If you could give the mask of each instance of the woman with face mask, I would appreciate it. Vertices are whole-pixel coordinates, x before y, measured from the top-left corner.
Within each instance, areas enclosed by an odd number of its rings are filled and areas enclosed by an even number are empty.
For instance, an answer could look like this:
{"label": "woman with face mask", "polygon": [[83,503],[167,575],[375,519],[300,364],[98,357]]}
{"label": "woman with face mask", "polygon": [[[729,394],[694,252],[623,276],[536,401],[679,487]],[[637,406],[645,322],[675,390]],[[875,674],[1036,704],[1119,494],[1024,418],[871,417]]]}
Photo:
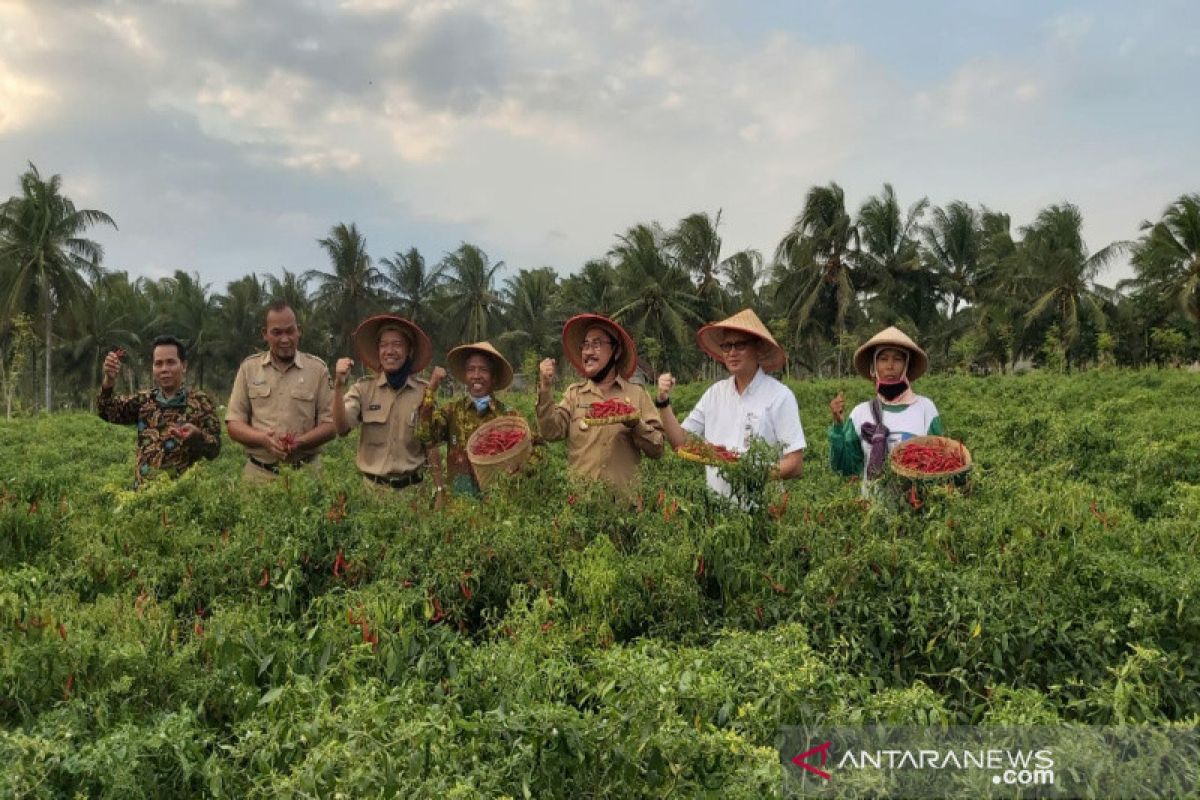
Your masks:
{"label": "woman with face mask", "polygon": [[889,451],[899,442],[922,435],[941,435],[943,431],[938,411],[931,400],[913,392],[911,383],[928,370],[928,357],[908,336],[895,327],[890,327],[872,337],[855,352],[853,360],[856,371],[875,385],[875,397],[856,406],[846,418],[844,411],[844,398],[841,392],[829,403],[833,421],[828,432],[831,468],[845,475],[861,474],[864,483],[882,476]]}

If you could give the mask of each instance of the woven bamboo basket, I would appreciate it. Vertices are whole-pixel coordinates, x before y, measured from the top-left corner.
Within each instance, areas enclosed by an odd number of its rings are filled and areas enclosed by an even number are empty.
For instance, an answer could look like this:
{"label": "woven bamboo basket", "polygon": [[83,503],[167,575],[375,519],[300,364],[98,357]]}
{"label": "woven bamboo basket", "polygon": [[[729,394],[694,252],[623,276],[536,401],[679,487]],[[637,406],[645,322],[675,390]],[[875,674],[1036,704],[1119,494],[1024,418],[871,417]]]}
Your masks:
{"label": "woven bamboo basket", "polygon": [[[467,444],[467,455],[481,489],[486,489],[498,475],[506,473],[513,474],[522,469],[532,453],[532,434],[529,426],[523,418],[513,415],[504,415],[483,424],[469,437]],[[474,453],[475,446],[488,432],[494,430],[505,431],[513,429],[520,430],[523,434],[522,440],[507,451],[493,455],[478,455]]]}
{"label": "woven bamboo basket", "polygon": [[[911,438],[900,443],[890,452],[888,461],[891,471],[898,476],[912,480],[952,480],[964,477],[973,468],[973,460],[969,449],[962,443],[948,437],[929,435]],[[897,457],[906,448],[917,444],[935,447],[944,452],[956,454],[963,460],[963,466],[958,469],[946,472],[928,473],[906,468],[898,463]]]}

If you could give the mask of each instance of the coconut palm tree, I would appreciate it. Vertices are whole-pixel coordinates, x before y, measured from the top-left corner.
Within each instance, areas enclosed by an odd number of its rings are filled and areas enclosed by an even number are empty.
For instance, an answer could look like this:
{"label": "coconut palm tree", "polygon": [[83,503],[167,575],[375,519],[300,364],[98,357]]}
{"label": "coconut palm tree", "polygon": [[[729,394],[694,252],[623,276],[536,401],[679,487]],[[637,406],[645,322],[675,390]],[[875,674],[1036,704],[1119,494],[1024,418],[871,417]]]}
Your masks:
{"label": "coconut palm tree", "polygon": [[756,250],[748,249],[734,254],[721,263],[722,273],[726,280],[732,309],[752,308],[761,317],[765,317],[765,305],[760,293],[765,275],[762,254]]}
{"label": "coconut palm tree", "polygon": [[293,310],[301,326],[307,326],[312,316],[312,301],[309,295],[307,275],[295,273],[283,268],[280,276],[266,275],[261,288],[265,292],[264,305],[277,301],[286,302]]}
{"label": "coconut palm tree", "polygon": [[381,263],[385,268],[381,285],[384,291],[398,306],[398,313],[412,320],[422,327],[431,326],[440,322],[440,316],[431,302],[445,279],[445,263],[440,263],[431,269],[427,267],[425,259],[415,247],[404,253],[397,251],[392,258],[381,259]]}
{"label": "coconut palm tree", "polygon": [[186,343],[188,350],[189,366],[196,376],[198,386],[204,387],[206,368],[211,356],[219,351],[218,299],[211,293],[211,284],[201,283],[199,273],[189,274],[177,269],[172,277],[162,279],[147,285],[147,293],[157,313],[150,330],[143,331],[144,337],[148,340],[161,333],[174,335]]}
{"label": "coconut palm tree", "polygon": [[615,269],[606,259],[589,260],[579,272],[566,278],[562,284],[560,298],[564,312],[571,314],[590,312],[610,316],[617,306],[617,274]]}
{"label": "coconut palm tree", "polygon": [[61,177],[55,174],[45,181],[32,163],[19,180],[20,192],[0,206],[0,268],[4,269],[6,290],[0,304],[6,317],[29,311],[41,320],[44,340],[45,389],[45,408],[48,412],[52,405],[52,356],[55,311],[66,307],[84,288],[80,273],[96,273],[104,252],[99,244],[81,235],[90,227],[100,224],[116,226],[111,217],[102,211],[76,208],[72,201],[61,194]]}
{"label": "coconut palm tree", "polygon": [[[811,188],[807,194],[804,207],[777,247],[773,272],[774,299],[788,320],[794,341],[811,330],[814,315],[826,320],[826,332],[835,343],[841,340],[846,330],[847,319],[855,305],[862,281],[855,273],[852,255],[860,247],[860,235],[845,207],[844,190],[832,181],[828,186]],[[837,347],[837,372],[842,373],[842,348]]]}
{"label": "coconut palm tree", "polygon": [[609,255],[616,265],[622,302],[613,315],[616,320],[627,326],[636,338],[653,338],[662,349],[667,365],[676,367],[684,362],[686,353],[690,351],[693,331],[704,322],[699,312],[700,302],[688,273],[675,262],[665,245],[665,235],[659,226],[636,225],[620,237]]}
{"label": "coconut palm tree", "polygon": [[448,276],[443,289],[443,312],[451,321],[451,329],[461,341],[478,341],[487,339],[494,328],[503,306],[501,299],[494,287],[496,273],[505,266],[503,262],[491,264],[487,254],[478,247],[464,242],[459,248],[444,257],[441,268]]}
{"label": "coconut palm tree", "polygon": [[1104,305],[1112,300],[1112,291],[1094,282],[1099,272],[1123,252],[1126,246],[1123,242],[1113,243],[1090,255],[1081,235],[1082,215],[1076,206],[1068,203],[1048,207],[1039,213],[1033,224],[1022,229],[1023,238],[1018,250],[1018,256],[1027,276],[1038,295],[1024,318],[1025,325],[1047,318],[1059,327],[1063,347],[1068,356],[1078,340],[1081,320],[1089,317],[1102,329],[1105,318]]}
{"label": "coconut palm tree", "polygon": [[305,280],[316,283],[314,299],[317,310],[325,315],[337,344],[346,352],[351,352],[351,335],[362,319],[382,307],[381,293],[382,275],[373,265],[367,251],[367,241],[354,224],[339,223],[331,228],[329,235],[317,242],[329,257],[331,271],[310,270],[304,274]]}
{"label": "coconut palm tree", "polygon": [[144,303],[136,283],[130,281],[126,272],[105,272],[86,284],[83,291],[74,298],[67,310],[66,325],[70,346],[66,349],[68,362],[86,385],[90,386],[89,402],[95,402],[102,361],[111,348],[121,347],[131,352],[136,351],[142,340],[138,333],[139,317],[139,306]]}
{"label": "coconut palm tree", "polygon": [[520,364],[525,351],[531,350],[539,356],[554,352],[562,323],[557,308],[559,287],[556,273],[552,268],[544,267],[532,270],[520,270],[517,275],[506,279],[503,294],[505,309],[506,330],[498,338],[498,343],[512,358],[514,364]]}
{"label": "coconut palm tree", "polygon": [[1132,248],[1132,264],[1136,272],[1136,278],[1120,283],[1119,288],[1129,287],[1154,298],[1165,305],[1179,307],[1193,322],[1200,323],[1200,193],[1182,195],[1164,211],[1161,220],[1155,224],[1144,220],[1141,225],[1142,236]]}
{"label": "coconut palm tree", "polygon": [[892,186],[885,183],[881,194],[865,201],[859,211],[857,223],[861,248],[849,256],[858,268],[865,288],[872,293],[876,321],[892,324],[902,319],[909,321],[922,331],[929,331],[939,319],[937,304],[938,288],[935,275],[923,266],[918,238],[920,220],[929,204],[925,197],[903,211]]}
{"label": "coconut palm tree", "polygon": [[964,201],[953,201],[944,208],[933,208],[931,214],[932,222],[922,228],[922,237],[931,259],[932,265],[941,278],[941,282],[949,299],[949,316],[952,321],[957,314],[960,304],[965,301],[973,301],[979,275],[979,264],[983,235],[981,214]]}

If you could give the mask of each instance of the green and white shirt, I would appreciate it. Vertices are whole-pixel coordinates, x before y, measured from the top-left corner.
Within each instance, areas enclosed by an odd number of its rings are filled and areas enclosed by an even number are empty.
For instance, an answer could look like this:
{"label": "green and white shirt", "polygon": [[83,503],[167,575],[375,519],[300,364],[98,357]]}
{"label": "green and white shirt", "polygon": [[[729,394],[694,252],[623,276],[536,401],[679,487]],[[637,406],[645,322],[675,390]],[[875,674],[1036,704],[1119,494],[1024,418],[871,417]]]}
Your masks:
{"label": "green and white shirt", "polygon": [[[873,421],[869,402],[863,402],[854,407],[849,416],[842,425],[834,424],[829,427],[828,436],[830,447],[830,465],[836,471],[844,475],[860,474],[866,480],[865,467],[870,454],[870,444],[861,438],[861,429],[865,423]],[[894,405],[883,403],[882,408],[883,425],[889,430],[888,443],[889,452],[899,442],[922,435],[942,435],[943,431],[938,411],[932,401],[917,394],[915,402],[908,405]]]}

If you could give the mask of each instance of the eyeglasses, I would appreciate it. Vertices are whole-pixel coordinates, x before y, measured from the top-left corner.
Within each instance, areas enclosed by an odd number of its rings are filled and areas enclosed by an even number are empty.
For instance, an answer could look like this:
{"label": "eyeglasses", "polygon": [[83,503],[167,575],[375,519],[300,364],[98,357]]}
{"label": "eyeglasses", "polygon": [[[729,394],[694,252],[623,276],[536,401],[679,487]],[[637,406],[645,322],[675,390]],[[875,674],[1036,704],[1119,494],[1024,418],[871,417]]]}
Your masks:
{"label": "eyeglasses", "polygon": [[754,344],[754,340],[739,340],[737,341],[726,341],[718,345],[720,351],[726,354],[733,352],[744,352]]}
{"label": "eyeglasses", "polygon": [[615,341],[610,339],[591,339],[582,341],[581,351],[598,350],[604,346],[615,347]]}

